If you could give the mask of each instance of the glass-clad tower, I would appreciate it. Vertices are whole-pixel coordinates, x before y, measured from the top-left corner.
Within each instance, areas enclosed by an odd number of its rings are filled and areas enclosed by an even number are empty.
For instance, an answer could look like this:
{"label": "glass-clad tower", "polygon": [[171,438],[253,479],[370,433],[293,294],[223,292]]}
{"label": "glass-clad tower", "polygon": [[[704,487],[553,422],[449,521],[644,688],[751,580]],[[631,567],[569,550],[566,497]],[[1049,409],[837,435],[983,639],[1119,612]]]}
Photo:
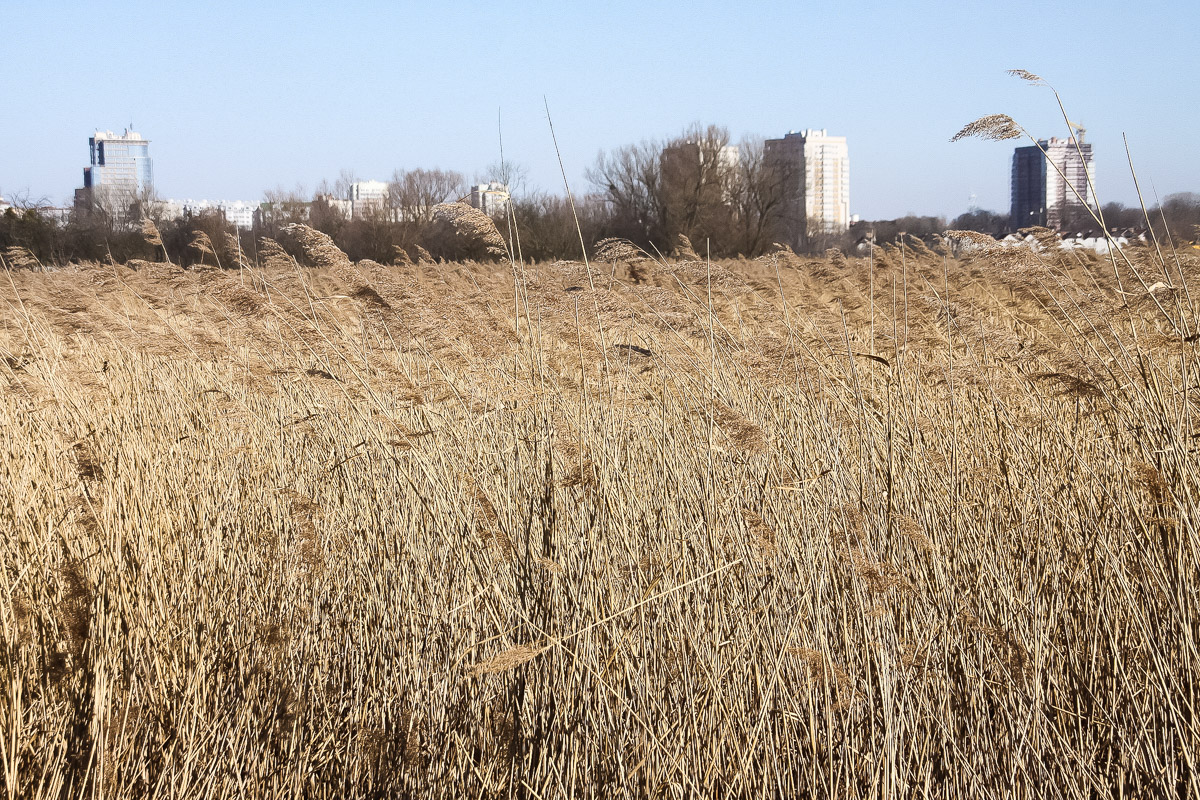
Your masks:
{"label": "glass-clad tower", "polygon": [[102,189],[136,196],[153,184],[152,161],[148,152],[149,141],[136,132],[126,129],[122,135],[98,131],[89,139],[90,153],[90,166],[84,168],[84,188],[89,189]]}
{"label": "glass-clad tower", "polygon": [[1012,162],[1010,219],[1013,230],[1033,226],[1046,226],[1046,179],[1047,163],[1041,149],[1035,145],[1015,148]]}

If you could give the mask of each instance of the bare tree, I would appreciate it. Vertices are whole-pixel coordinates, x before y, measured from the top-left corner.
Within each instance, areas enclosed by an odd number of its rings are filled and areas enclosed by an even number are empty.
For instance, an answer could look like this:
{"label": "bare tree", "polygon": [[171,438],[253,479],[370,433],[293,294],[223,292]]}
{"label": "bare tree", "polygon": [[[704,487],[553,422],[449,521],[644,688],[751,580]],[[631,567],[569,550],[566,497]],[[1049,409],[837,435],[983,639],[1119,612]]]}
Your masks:
{"label": "bare tree", "polygon": [[600,193],[609,210],[609,234],[628,238],[643,245],[662,248],[666,246],[665,211],[661,187],[662,182],[661,159],[662,145],[653,141],[644,141],[639,144],[626,146],[610,152],[599,152],[594,166],[587,171],[587,178]]}
{"label": "bare tree", "polygon": [[498,161],[488,165],[482,174],[477,174],[477,183],[499,182],[507,188],[510,196],[517,196],[523,192],[528,176],[528,169],[522,165],[509,161]]}
{"label": "bare tree", "polygon": [[1140,207],[1127,207],[1119,202],[1110,202],[1103,205],[1102,214],[1106,225],[1110,231],[1132,231],[1146,228],[1145,218]]}
{"label": "bare tree", "polygon": [[586,242],[594,242],[604,237],[604,230],[610,210],[603,199],[597,195],[576,196],[573,208],[564,196],[539,191],[529,193],[514,200],[510,206],[520,228],[522,255],[526,260],[539,261],[559,259],[578,259],[580,255],[580,232]]}
{"label": "bare tree", "polygon": [[398,221],[428,224],[433,220],[433,208],[440,203],[457,200],[465,194],[466,184],[462,174],[453,170],[427,169],[420,168],[406,171],[395,170],[389,183],[388,205],[394,219]]}
{"label": "bare tree", "polygon": [[1151,217],[1154,227],[1163,234],[1176,240],[1193,241],[1200,232],[1200,194],[1192,192],[1181,192],[1166,196],[1157,210],[1159,212]]}
{"label": "bare tree", "polygon": [[[27,188],[10,193],[6,200],[13,208],[23,211],[31,209],[35,210],[48,207],[52,205],[48,196],[34,196],[28,188]],[[0,190],[0,199],[4,199],[4,194]]]}
{"label": "bare tree", "polygon": [[105,185],[78,190],[76,196],[75,215],[81,223],[102,235],[110,235],[115,231],[129,229],[142,217],[138,204],[138,193],[135,189],[117,185]]}
{"label": "bare tree", "polygon": [[1008,215],[981,209],[974,209],[958,216],[949,224],[951,229],[974,231],[991,235],[996,237],[1001,236],[1007,231],[1009,222]]}
{"label": "bare tree", "polygon": [[129,217],[133,220],[149,219],[156,224],[162,224],[166,219],[167,204],[159,194],[153,184],[148,184],[133,193],[128,212]]}
{"label": "bare tree", "polygon": [[732,204],[735,210],[737,228],[736,245],[737,251],[749,255],[761,254],[775,241],[785,237],[780,234],[784,227],[785,190],[792,178],[787,169],[766,162],[763,138],[747,136],[739,144],[736,178],[732,183]]}
{"label": "bare tree", "polygon": [[279,187],[264,192],[263,202],[256,220],[256,234],[272,236],[285,224],[296,222],[307,222],[309,214],[310,205],[307,194],[303,186],[297,185],[293,190],[287,190]]}
{"label": "bare tree", "polygon": [[[761,229],[770,220],[766,213],[779,204],[773,196],[768,197],[762,167],[761,143],[749,152],[749,160],[744,164],[737,147],[731,146],[728,130],[720,126],[695,124],[665,142],[648,141],[601,153],[586,176],[601,194],[609,211],[605,234],[633,240],[643,246],[665,252],[683,235],[714,253],[754,250],[766,235]],[[765,211],[754,212],[758,206],[766,206]]]}
{"label": "bare tree", "polygon": [[706,239],[713,240],[721,249],[727,236],[731,217],[729,204],[738,167],[736,152],[729,144],[729,134],[725,128],[713,125],[702,127],[697,123],[668,142],[660,154],[660,187],[661,203],[664,213],[663,225],[668,241],[673,241],[681,234],[698,243]]}
{"label": "bare tree", "polygon": [[334,182],[332,194],[339,199],[350,199],[351,187],[360,180],[357,174],[353,169],[343,168],[339,173],[338,179]]}

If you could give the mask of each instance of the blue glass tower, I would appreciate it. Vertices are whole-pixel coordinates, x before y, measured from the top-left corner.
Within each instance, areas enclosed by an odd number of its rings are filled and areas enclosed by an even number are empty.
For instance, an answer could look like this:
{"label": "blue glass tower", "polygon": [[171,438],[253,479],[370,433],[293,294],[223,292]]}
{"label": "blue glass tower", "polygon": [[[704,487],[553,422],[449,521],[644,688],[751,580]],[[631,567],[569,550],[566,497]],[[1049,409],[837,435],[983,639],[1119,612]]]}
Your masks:
{"label": "blue glass tower", "polygon": [[117,136],[110,132],[97,131],[89,140],[90,152],[90,166],[84,168],[84,188],[125,194],[136,196],[150,187],[153,182],[152,162],[148,150],[149,141],[127,128],[123,135]]}

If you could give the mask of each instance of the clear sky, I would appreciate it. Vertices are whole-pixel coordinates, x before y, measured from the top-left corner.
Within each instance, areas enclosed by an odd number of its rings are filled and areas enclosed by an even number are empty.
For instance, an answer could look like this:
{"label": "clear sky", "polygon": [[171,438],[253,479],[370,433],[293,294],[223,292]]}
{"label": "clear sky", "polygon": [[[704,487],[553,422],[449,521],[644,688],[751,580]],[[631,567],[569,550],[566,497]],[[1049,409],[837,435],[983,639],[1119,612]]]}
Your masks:
{"label": "clear sky", "polygon": [[1135,202],[1121,136],[1126,133],[1143,186],[1160,194],[1200,190],[1200,41],[1200,4],[1193,0],[1053,2],[691,2],[380,2],[0,2],[0,192],[65,201],[81,183],[93,129],[121,130],[131,122],[151,143],[157,186],[163,197],[258,200],[266,188],[312,187],[349,167],[360,177],[386,180],[394,168],[443,167],[474,176],[499,157],[497,111],[501,114],[506,158],[527,167],[532,186],[560,193],[563,188],[542,102],[547,99],[572,190],[587,191],[584,173],[600,150],[675,134],[692,122],[724,124],[735,138],[815,127],[849,137],[852,212],[867,218],[890,218],[909,212],[955,216],[970,204],[1006,212],[1012,142],[947,142],[961,125],[987,113],[1006,112],[1037,136],[1066,135],[1052,94],[1004,75],[1007,68],[1027,68],[1052,82],[1095,147],[1100,199]]}

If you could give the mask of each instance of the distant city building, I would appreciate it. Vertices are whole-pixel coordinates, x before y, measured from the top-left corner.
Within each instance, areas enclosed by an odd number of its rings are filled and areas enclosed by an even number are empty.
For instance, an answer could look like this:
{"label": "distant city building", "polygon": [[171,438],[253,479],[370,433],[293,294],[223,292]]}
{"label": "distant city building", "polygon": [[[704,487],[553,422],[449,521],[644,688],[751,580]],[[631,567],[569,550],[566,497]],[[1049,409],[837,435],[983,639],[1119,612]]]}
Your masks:
{"label": "distant city building", "polygon": [[349,215],[352,219],[381,212],[386,208],[389,192],[389,186],[386,182],[371,180],[356,182],[350,185],[347,199],[350,203]]}
{"label": "distant city building", "polygon": [[253,227],[253,216],[258,204],[241,201],[226,202],[222,201],[217,207],[224,213],[226,221],[240,229],[249,229]]}
{"label": "distant city building", "polygon": [[37,213],[43,218],[61,227],[69,223],[74,209],[68,206],[41,206],[36,209]]}
{"label": "distant city building", "polygon": [[1011,223],[1014,229],[1036,226],[1060,229],[1077,221],[1096,205],[1093,190],[1095,173],[1092,145],[1083,141],[1081,129],[1077,137],[1078,145],[1070,139],[1055,138],[1039,140],[1038,145],[1016,148],[1013,155],[1011,178]]}
{"label": "distant city building", "polygon": [[[312,217],[313,202],[298,200],[285,200],[283,201],[265,201],[258,204],[253,213],[253,225],[255,229],[294,222],[309,222]],[[328,196],[318,194],[316,200],[322,200]],[[339,201],[344,203],[348,205],[348,201]]]}
{"label": "distant city building", "polygon": [[149,151],[149,141],[128,127],[121,136],[109,131],[96,131],[89,139],[90,165],[83,169],[83,187],[76,191],[75,203],[77,210],[92,210],[98,206],[118,216],[124,215],[136,200],[144,195],[153,186],[153,169]]}
{"label": "distant city building", "polygon": [[1012,163],[1010,224],[1015,229],[1033,226],[1046,226],[1046,160],[1042,151],[1033,145],[1015,148]]}
{"label": "distant city building", "polygon": [[510,198],[508,187],[504,183],[494,182],[474,185],[470,187],[469,204],[480,211],[493,218],[506,212]]}
{"label": "distant city building", "polygon": [[23,216],[27,214],[35,214],[43,219],[61,227],[65,225],[70,221],[73,208],[67,207],[44,205],[13,205],[0,196],[0,216],[10,211]]}
{"label": "distant city building", "polygon": [[160,212],[165,219],[175,219],[185,216],[196,216],[206,212],[220,212],[227,223],[242,229],[249,229],[253,227],[254,213],[259,205],[242,201],[216,201],[188,199],[184,200],[168,200],[163,202]]}
{"label": "distant city building", "polygon": [[808,129],[800,132],[791,132],[780,139],[769,139],[764,144],[764,159],[767,166],[782,181],[785,200],[784,215],[793,245],[801,245],[814,233],[841,233],[848,229],[851,221],[849,198],[849,163],[846,137],[828,135],[827,130]]}
{"label": "distant city building", "polygon": [[23,202],[15,206],[0,195],[0,216],[9,211],[22,215],[33,213],[59,226],[69,223],[72,211],[72,207],[64,207],[30,204]]}

